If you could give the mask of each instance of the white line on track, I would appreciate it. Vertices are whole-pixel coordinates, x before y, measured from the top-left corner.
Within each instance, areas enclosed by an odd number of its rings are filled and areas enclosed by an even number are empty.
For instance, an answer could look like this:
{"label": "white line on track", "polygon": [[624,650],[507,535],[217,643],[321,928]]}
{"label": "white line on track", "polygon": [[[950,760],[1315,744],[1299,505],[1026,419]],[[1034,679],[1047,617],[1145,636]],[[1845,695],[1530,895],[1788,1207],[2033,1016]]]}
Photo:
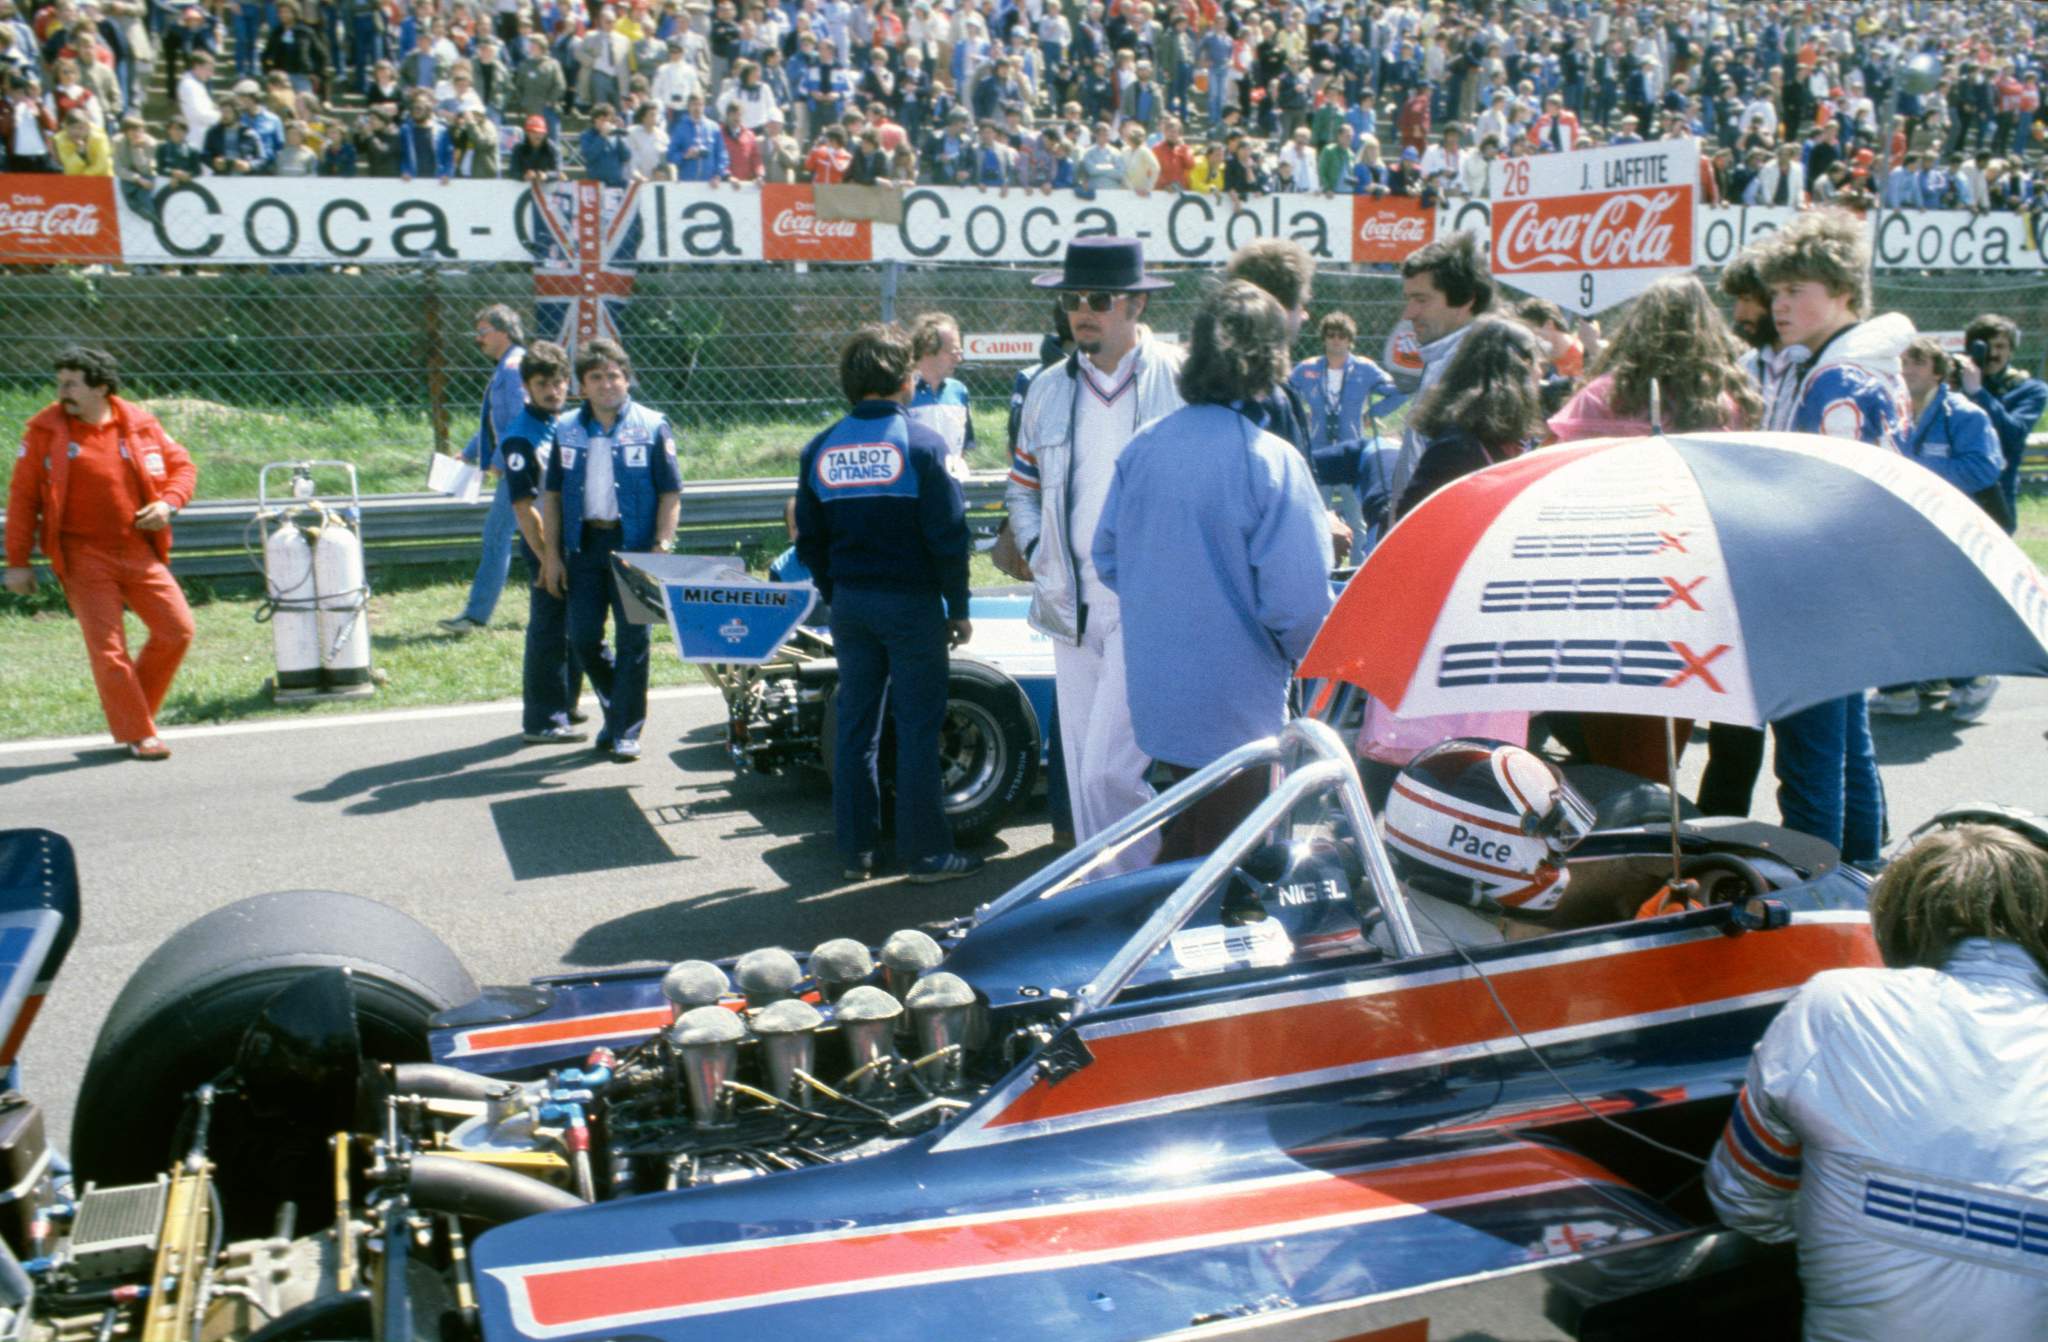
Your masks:
{"label": "white line on track", "polygon": [[[317,714],[300,717],[165,729],[159,733],[166,742],[218,737],[342,727],[427,721],[518,712],[520,700],[508,699],[488,703],[342,714]],[[71,749],[114,748],[114,743],[104,734],[0,743],[0,756]],[[720,693],[714,686],[704,685],[650,690],[649,702],[712,696]]]}

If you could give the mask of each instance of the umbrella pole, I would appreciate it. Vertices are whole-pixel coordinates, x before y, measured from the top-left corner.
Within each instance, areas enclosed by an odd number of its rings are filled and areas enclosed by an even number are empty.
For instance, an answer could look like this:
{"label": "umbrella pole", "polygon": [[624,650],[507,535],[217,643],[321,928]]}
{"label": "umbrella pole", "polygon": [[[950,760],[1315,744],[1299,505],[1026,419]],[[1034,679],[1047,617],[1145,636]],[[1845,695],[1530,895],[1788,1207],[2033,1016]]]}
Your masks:
{"label": "umbrella pole", "polygon": [[1680,883],[1682,863],[1679,828],[1681,819],[1679,795],[1677,791],[1677,750],[1675,738],[1675,723],[1673,717],[1667,716],[1663,719],[1667,766],[1667,787],[1670,798],[1670,838],[1673,867],[1671,880],[1674,888]]}

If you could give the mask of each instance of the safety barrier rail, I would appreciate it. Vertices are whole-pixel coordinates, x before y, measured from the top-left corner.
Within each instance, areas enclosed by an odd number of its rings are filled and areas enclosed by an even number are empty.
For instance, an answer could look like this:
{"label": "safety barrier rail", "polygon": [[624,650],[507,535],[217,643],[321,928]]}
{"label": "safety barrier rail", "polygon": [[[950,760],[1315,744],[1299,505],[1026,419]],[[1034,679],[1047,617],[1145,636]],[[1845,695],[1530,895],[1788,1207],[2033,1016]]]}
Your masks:
{"label": "safety barrier rail", "polygon": [[[474,561],[489,501],[462,502],[437,494],[403,494],[364,497],[360,522],[369,569]],[[790,477],[688,482],[683,493],[677,548],[689,553],[718,554],[761,543],[779,547],[784,531],[784,505],[796,485]],[[255,575],[256,500],[201,500],[190,505],[176,518],[172,570],[181,577],[229,578]],[[986,514],[1001,507],[1005,475],[998,472],[976,473],[965,485],[969,514]]]}

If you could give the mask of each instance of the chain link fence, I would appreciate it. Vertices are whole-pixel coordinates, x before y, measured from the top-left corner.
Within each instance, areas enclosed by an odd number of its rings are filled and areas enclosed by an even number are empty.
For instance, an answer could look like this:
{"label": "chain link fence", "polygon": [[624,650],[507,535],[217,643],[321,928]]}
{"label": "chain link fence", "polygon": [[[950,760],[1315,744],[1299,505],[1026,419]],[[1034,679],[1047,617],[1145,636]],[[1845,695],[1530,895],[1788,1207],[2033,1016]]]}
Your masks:
{"label": "chain link fence", "polygon": [[[386,415],[445,450],[461,447],[471,433],[488,369],[473,343],[473,317],[487,304],[506,303],[532,319],[535,279],[526,266],[290,272],[249,268],[211,273],[92,273],[76,269],[0,272],[0,394],[17,412],[47,400],[51,360],[64,345],[85,341],[113,351],[137,399],[184,398],[240,409],[309,419],[349,406]],[[813,267],[741,266],[642,267],[619,323],[646,401],[667,412],[685,435],[762,424],[782,430],[826,423],[841,410],[835,355],[846,333],[862,322],[947,311],[968,334],[1032,335],[1050,329],[1052,298],[1029,284],[1032,269],[966,265]],[[2014,274],[1881,272],[1873,286],[1876,311],[1903,311],[1924,331],[1959,331],[1977,314],[2002,311],[2025,331],[2018,363],[2038,368],[2047,349],[2048,286]],[[1313,319],[1333,309],[1348,312],[1359,324],[1361,353],[1376,357],[1401,308],[1398,278],[1389,271],[1334,266],[1320,273],[1298,356],[1317,353]],[[1185,333],[1213,266],[1164,272],[1175,286],[1152,297],[1148,321],[1160,332]],[[980,406],[1003,405],[1020,362],[968,362],[960,373]]]}

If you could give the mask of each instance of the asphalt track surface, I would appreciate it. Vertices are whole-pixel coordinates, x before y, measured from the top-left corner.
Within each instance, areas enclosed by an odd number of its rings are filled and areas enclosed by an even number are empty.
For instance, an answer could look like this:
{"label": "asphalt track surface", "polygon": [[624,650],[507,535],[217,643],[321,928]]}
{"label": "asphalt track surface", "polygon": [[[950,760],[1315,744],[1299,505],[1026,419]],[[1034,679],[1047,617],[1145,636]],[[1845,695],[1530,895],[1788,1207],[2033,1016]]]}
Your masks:
{"label": "asphalt track surface", "polygon": [[[775,943],[802,950],[837,934],[879,943],[890,931],[967,912],[1054,855],[1040,802],[1003,833],[980,876],[939,886],[841,881],[823,780],[732,775],[722,751],[722,703],[708,687],[657,693],[640,763],[615,766],[580,748],[523,746],[515,703],[167,731],[176,758],[165,764],[137,764],[99,740],[0,744],[0,825],[49,827],[68,836],[79,851],[85,926],[24,1049],[25,1086],[47,1109],[57,1141],[66,1141],[75,1093],[100,1020],[134,967],[171,932],[207,911],[251,894],[308,886],[346,890],[398,905],[440,934],[481,982],[517,982],[539,973],[732,954]],[[2008,681],[1985,720],[1962,727],[1941,713],[1875,722],[1897,835],[1949,803],[1993,798],[2048,813],[2048,682]],[[1767,768],[1754,813],[1775,819]],[[1695,746],[1686,759],[1695,778],[1705,750]]]}

